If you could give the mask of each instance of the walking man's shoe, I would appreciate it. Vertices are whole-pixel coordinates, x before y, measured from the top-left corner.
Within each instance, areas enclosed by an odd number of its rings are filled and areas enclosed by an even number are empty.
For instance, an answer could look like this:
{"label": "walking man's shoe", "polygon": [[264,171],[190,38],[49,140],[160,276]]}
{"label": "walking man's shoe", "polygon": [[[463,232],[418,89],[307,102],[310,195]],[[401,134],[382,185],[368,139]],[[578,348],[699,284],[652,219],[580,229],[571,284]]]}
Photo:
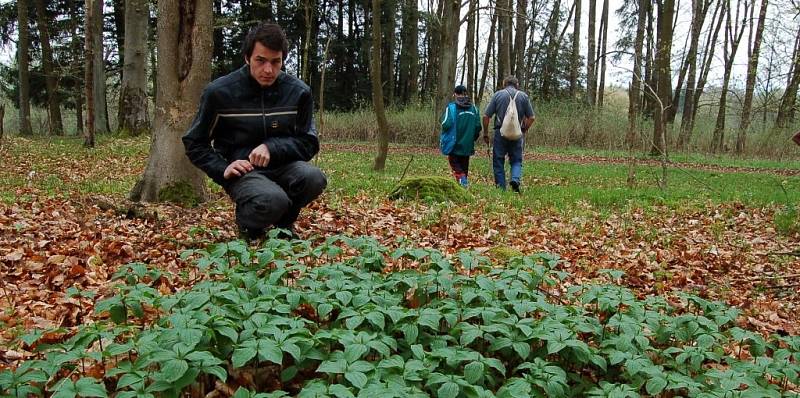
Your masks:
{"label": "walking man's shoe", "polygon": [[514,192],[519,193],[521,193],[520,188],[520,183],[517,181],[513,181],[513,179],[510,183],[511,188]]}

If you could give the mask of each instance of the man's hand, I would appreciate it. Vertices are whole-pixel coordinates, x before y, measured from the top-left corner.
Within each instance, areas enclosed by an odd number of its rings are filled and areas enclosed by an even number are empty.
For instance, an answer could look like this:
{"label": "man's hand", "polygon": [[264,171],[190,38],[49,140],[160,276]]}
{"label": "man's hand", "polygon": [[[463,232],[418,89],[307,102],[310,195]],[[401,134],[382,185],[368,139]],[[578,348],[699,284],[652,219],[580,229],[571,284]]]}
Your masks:
{"label": "man's hand", "polygon": [[245,174],[253,170],[253,165],[247,160],[236,160],[228,165],[224,172],[223,177],[226,179],[230,179],[236,177],[240,177]]}
{"label": "man's hand", "polygon": [[266,167],[270,161],[270,153],[268,148],[265,144],[261,144],[251,151],[249,158],[250,163],[254,166],[259,167]]}

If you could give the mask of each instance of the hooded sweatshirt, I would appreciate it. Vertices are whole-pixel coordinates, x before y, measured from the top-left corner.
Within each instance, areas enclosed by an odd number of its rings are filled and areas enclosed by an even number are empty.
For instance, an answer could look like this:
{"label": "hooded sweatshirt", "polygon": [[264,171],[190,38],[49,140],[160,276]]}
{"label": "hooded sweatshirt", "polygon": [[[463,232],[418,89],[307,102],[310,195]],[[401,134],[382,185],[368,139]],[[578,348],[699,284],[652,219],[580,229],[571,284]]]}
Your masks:
{"label": "hooded sweatshirt", "polygon": [[[447,131],[455,124],[456,133],[455,136],[455,145],[448,155],[466,156],[470,156],[474,154],[474,143],[477,139],[482,129],[480,114],[468,97],[461,97],[449,104],[445,110],[442,120],[442,131]],[[454,115],[450,113],[452,109],[455,109]]]}

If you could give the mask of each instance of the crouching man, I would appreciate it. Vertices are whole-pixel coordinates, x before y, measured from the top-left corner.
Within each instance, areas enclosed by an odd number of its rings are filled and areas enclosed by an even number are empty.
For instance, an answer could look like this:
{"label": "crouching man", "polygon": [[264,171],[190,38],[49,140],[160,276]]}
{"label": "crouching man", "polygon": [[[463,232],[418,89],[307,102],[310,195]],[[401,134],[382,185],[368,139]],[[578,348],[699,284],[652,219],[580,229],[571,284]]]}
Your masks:
{"label": "crouching man", "polygon": [[235,203],[237,224],[241,235],[251,239],[262,237],[266,229],[274,227],[286,229],[293,233],[293,226],[302,208],[319,196],[327,185],[326,177],[318,168],[308,163],[319,150],[319,143],[313,120],[313,97],[308,85],[281,70],[288,53],[288,41],[282,28],[275,24],[263,23],[250,30],[243,44],[244,66],[209,83],[204,90],[196,116],[188,131],[182,138],[187,155],[193,164],[205,172],[213,181],[222,186]]}

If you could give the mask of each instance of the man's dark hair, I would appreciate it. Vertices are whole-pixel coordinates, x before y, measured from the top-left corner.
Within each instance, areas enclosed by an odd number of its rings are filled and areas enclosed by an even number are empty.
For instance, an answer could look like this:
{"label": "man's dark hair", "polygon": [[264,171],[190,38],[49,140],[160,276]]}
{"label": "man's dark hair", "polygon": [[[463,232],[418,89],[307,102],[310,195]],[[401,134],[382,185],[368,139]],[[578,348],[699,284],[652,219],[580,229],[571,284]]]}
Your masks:
{"label": "man's dark hair", "polygon": [[274,51],[281,51],[283,60],[287,59],[288,51],[288,41],[285,33],[281,27],[274,23],[263,22],[252,28],[251,28],[244,40],[242,50],[243,55],[249,60],[252,54],[256,42],[260,43],[266,47]]}
{"label": "man's dark hair", "polygon": [[519,89],[519,82],[517,78],[513,75],[509,75],[503,79],[503,87],[507,87],[511,84],[515,89]]}

